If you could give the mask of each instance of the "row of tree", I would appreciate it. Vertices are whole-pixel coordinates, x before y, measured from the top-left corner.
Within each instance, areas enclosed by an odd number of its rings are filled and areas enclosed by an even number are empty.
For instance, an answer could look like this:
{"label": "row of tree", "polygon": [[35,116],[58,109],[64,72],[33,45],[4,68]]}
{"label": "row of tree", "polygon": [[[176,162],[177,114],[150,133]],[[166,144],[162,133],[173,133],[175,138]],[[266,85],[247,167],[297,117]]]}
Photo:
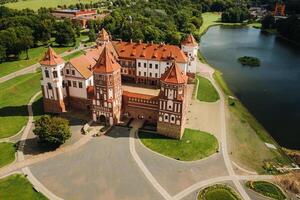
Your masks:
{"label": "row of tree", "polygon": [[27,9],[19,11],[11,9],[1,6],[0,9],[0,61],[4,61],[10,58],[17,59],[22,51],[26,52],[28,57],[28,49],[35,46],[41,45],[45,45],[53,41],[52,38],[55,38],[55,41],[58,45],[63,46],[74,45],[76,40],[76,36],[80,35],[81,26],[78,24],[74,24],[67,20],[63,21],[56,21],[50,13],[48,9],[42,8],[36,13],[34,11]]}
{"label": "row of tree", "polygon": [[286,19],[280,19],[276,21],[273,15],[269,14],[270,15],[265,16],[262,21],[262,28],[263,30],[268,29],[276,29],[277,31],[280,35],[285,37],[300,44],[300,19],[295,15],[293,15],[289,17]]}
{"label": "row of tree", "polygon": [[240,23],[245,21],[246,20],[250,19],[250,15],[248,9],[246,8],[234,7],[226,10],[222,13],[222,17],[221,18],[222,22],[231,23]]}

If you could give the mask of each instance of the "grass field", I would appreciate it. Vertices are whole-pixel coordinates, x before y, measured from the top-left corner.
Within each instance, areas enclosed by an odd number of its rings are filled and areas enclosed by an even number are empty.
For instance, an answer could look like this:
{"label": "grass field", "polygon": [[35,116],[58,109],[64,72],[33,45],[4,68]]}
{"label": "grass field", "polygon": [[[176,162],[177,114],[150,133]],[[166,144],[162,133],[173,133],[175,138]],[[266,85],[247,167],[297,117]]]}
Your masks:
{"label": "grass field", "polygon": [[12,143],[2,142],[4,143],[0,143],[0,168],[14,161],[15,159],[15,152],[16,150],[15,145],[16,144]]}
{"label": "grass field", "polygon": [[84,51],[79,51],[75,52],[66,56],[65,56],[62,58],[66,61],[68,61],[73,58],[77,57],[81,55],[83,55]]}
{"label": "grass field", "polygon": [[198,196],[198,200],[241,200],[237,194],[230,188],[225,185],[213,185],[201,191],[200,192]]}
{"label": "grass field", "polygon": [[[202,35],[205,33],[210,26],[219,25],[242,25],[242,23],[227,23],[221,22],[221,13],[215,12],[207,12],[202,14],[203,19],[203,23],[202,25],[198,31],[199,34]],[[255,23],[248,24],[246,25],[251,27],[260,28],[261,26],[261,24],[257,22],[253,22]]]}
{"label": "grass field", "polygon": [[4,5],[7,6],[7,7],[15,9],[19,9],[19,10],[27,8],[35,10],[37,10],[41,7],[45,7],[50,8],[50,7],[55,8],[59,5],[69,5],[79,3],[89,3],[92,1],[90,0],[46,0],[48,1],[40,0],[27,0],[25,1],[21,0],[17,1],[19,2],[12,3],[8,3]]}
{"label": "grass field", "polygon": [[[26,53],[22,53],[19,60],[9,61],[0,63],[0,77],[2,77],[9,74],[37,63],[43,58],[44,54],[47,49],[47,46],[42,46],[38,47],[29,49],[29,58],[28,60],[24,59],[26,58]],[[84,35],[79,36],[81,37],[76,38],[76,44],[72,47],[73,46],[67,47],[58,47],[56,43],[54,42],[54,38],[52,39],[53,43],[52,42],[53,48],[57,54],[60,54],[67,51],[79,46],[80,41],[82,41],[88,39],[88,36]]]}
{"label": "grass field", "polygon": [[143,144],[150,149],[154,151],[169,157],[179,160],[185,161],[189,161],[198,160],[213,154],[218,150],[218,142],[216,138],[212,135],[208,133],[196,130],[186,129],[185,128],[185,132],[181,140],[174,139],[170,138],[157,134],[146,132],[140,131],[139,136]]}
{"label": "grass field", "polygon": [[219,100],[219,96],[216,90],[209,80],[200,76],[196,76],[198,87],[196,95],[197,95],[197,99],[201,101],[210,102],[214,102],[218,100]]}
{"label": "grass field", "polygon": [[3,179],[0,179],[0,199],[7,200],[46,200],[47,198],[42,194],[35,191],[32,186],[30,182],[22,175],[12,175]]}
{"label": "grass field", "polygon": [[39,72],[34,74],[29,74],[17,77],[5,82],[0,84],[0,125],[1,123],[0,130],[0,138],[8,137],[13,135],[17,133],[24,125],[26,125],[28,119],[27,104],[32,96],[37,93],[40,89],[40,83],[41,73]]}
{"label": "grass field", "polygon": [[286,199],[286,197],[280,189],[275,185],[269,182],[263,181],[258,181],[250,182],[250,181],[246,183],[247,187],[248,187],[253,190],[265,196],[270,197],[277,200],[282,200]]}

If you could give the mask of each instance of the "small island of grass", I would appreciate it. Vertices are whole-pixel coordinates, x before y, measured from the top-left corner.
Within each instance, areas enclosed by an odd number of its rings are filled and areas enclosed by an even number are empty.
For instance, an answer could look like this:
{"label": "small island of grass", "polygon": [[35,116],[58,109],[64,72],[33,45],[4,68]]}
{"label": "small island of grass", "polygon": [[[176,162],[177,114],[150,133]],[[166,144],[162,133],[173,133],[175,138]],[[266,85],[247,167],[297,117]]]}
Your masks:
{"label": "small island of grass", "polygon": [[269,182],[263,181],[248,181],[246,184],[246,186],[255,191],[265,196],[278,200],[282,200],[286,199],[285,195],[284,194],[281,190],[280,188],[273,184]]}
{"label": "small island of grass", "polygon": [[217,184],[212,186],[211,186],[204,189],[199,192],[198,197],[197,199],[200,200],[241,200],[241,199],[235,191],[229,187],[225,185],[221,184]]}
{"label": "small island of grass", "polygon": [[185,129],[184,135],[181,140],[170,138],[159,134],[155,134],[152,132],[143,131],[139,131],[139,137],[144,145],[150,149],[154,151],[177,160],[186,161],[190,161],[199,160],[205,157],[207,157],[218,151],[218,142],[216,138],[212,135],[208,133],[196,130],[189,129]]}
{"label": "small island of grass", "polygon": [[260,60],[258,58],[254,57],[247,56],[243,56],[243,57],[238,58],[238,60],[242,65],[246,65],[254,67],[260,66]]}

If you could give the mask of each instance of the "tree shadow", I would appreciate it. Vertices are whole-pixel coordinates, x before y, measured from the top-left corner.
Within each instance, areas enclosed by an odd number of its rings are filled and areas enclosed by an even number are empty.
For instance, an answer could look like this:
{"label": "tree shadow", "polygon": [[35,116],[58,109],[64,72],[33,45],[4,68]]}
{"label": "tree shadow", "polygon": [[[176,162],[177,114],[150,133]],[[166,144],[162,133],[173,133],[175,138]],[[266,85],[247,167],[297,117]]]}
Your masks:
{"label": "tree shadow", "polygon": [[[24,140],[25,144],[23,150],[23,154],[26,155],[36,155],[48,152],[55,151],[60,146],[53,146],[42,143],[40,141],[38,137],[33,137],[35,138],[29,138]],[[17,144],[19,145],[21,141],[20,140]]]}
{"label": "tree shadow", "polygon": [[0,115],[1,117],[18,116],[28,116],[27,105],[22,105],[18,106],[9,106],[0,108]]}

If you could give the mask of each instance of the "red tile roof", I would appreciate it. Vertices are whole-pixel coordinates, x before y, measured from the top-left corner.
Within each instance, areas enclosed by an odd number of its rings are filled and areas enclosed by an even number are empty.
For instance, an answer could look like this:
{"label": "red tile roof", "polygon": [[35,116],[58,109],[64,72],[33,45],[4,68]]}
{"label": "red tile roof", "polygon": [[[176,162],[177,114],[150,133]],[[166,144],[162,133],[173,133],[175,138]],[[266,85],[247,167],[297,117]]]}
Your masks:
{"label": "red tile roof", "polygon": [[86,55],[81,55],[81,56],[74,58],[69,61],[72,66],[77,69],[78,72],[86,79],[93,75],[91,70],[94,65],[95,65],[96,61],[94,60],[89,59]]}
{"label": "red tile roof", "polygon": [[106,30],[103,28],[102,28],[100,32],[98,34],[98,40],[103,41],[109,41],[110,37]]}
{"label": "red tile roof", "polygon": [[46,65],[55,66],[61,64],[65,62],[60,55],[57,55],[54,50],[50,47],[49,47],[47,51],[46,51],[44,56],[42,60],[40,62],[41,65]]}
{"label": "red tile roof", "polygon": [[113,54],[112,50],[108,47],[110,46],[105,45],[100,56],[97,61],[97,62],[93,68],[93,71],[97,73],[111,73],[121,68],[121,67],[114,57]]}
{"label": "red tile roof", "polygon": [[132,58],[137,59],[158,60],[168,60],[173,59],[170,57],[174,57],[176,61],[182,63],[186,63],[188,60],[186,56],[180,49],[178,46],[165,44],[139,43],[128,42],[124,42],[118,41],[120,42],[114,42],[114,46],[120,58]]}
{"label": "red tile roof", "polygon": [[122,95],[132,98],[134,98],[146,100],[158,100],[158,96],[143,94],[139,93],[135,93],[127,91],[123,91],[123,94]]}
{"label": "red tile roof", "polygon": [[187,83],[187,81],[188,77],[183,73],[178,65],[174,62],[170,67],[163,75],[160,80],[166,83],[177,84],[182,84]]}
{"label": "red tile roof", "polygon": [[198,44],[196,40],[195,39],[192,34],[189,34],[181,43],[181,44],[186,46],[190,46],[195,47],[193,46],[198,46]]}

